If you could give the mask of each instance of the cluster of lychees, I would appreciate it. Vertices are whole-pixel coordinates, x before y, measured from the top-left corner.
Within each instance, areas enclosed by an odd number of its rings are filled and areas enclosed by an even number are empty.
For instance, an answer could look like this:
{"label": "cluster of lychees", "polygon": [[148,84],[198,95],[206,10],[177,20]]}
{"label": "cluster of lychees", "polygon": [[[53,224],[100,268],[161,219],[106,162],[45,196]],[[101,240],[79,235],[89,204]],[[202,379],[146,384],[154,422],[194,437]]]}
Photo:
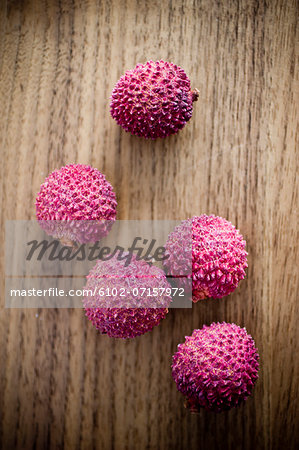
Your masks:
{"label": "cluster of lychees", "polygon": [[[98,261],[87,277],[86,290],[96,293],[83,301],[86,314],[94,326],[102,333],[114,338],[133,338],[153,329],[166,316],[171,300],[166,273],[177,281],[178,286],[192,285],[192,302],[208,298],[221,298],[233,292],[244,277],[247,266],[247,254],[243,237],[233,225],[222,217],[202,215],[184,221],[170,233],[165,246],[168,257],[164,263],[164,271],[155,266],[133,256],[129,265],[115,256],[105,261]],[[178,388],[186,397],[186,403],[193,412],[203,407],[209,410],[220,411],[236,406],[250,395],[258,375],[258,354],[252,337],[243,329],[236,325],[223,322],[210,325],[194,331],[178,349],[173,357],[172,374]],[[160,61],[138,64],[134,70],[127,71],[120,79],[114,88],[111,97],[111,115],[125,130],[142,137],[155,139],[177,133],[192,117],[193,103],[198,97],[198,90],[191,90],[189,79],[183,69],[171,63]],[[108,234],[116,217],[116,196],[111,185],[100,171],[87,165],[71,164],[54,171],[45,180],[36,199],[36,212],[38,221],[45,231],[65,244],[95,242]],[[155,298],[149,294],[145,300],[138,295],[141,287],[154,293],[154,288],[160,288],[164,294]],[[192,255],[192,267],[190,273],[183,277],[177,274],[183,271],[188,255]],[[117,288],[117,295],[105,297],[103,288]]]}

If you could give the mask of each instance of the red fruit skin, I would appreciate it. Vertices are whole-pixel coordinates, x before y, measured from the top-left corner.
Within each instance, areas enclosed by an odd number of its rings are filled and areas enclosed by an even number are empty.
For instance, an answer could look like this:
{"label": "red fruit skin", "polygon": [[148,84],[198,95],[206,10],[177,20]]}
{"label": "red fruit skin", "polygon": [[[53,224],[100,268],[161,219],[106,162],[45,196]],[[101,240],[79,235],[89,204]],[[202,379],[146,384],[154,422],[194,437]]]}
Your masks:
{"label": "red fruit skin", "polygon": [[71,164],[54,171],[48,176],[42,185],[36,199],[36,216],[41,226],[48,234],[53,236],[58,239],[83,243],[96,241],[107,235],[116,217],[116,208],[117,204],[115,194],[111,185],[100,171],[87,165],[77,164]]}
{"label": "red fruit skin", "polygon": [[[169,257],[164,263],[167,274],[176,277],[179,273],[180,267],[182,274],[186,273],[186,261],[190,260],[190,253],[192,250],[192,300],[195,302],[207,298],[221,298],[229,294],[235,290],[239,283],[245,276],[245,270],[248,266],[247,261],[246,243],[239,231],[230,222],[223,218],[212,215],[202,215],[188,219],[175,228],[174,232],[170,234],[165,247]],[[178,284],[184,286],[191,277],[190,275],[184,278],[178,279]]]}
{"label": "red fruit skin", "polygon": [[178,351],[173,355],[172,370],[172,375],[178,389],[186,398],[186,407],[193,412],[197,412],[202,408],[211,411],[220,412],[239,405],[251,395],[258,377],[259,357],[254,341],[245,329],[234,324],[222,322],[224,323],[213,323],[209,326],[204,325],[202,329],[194,330],[191,336],[186,337],[185,343],[178,345]]}
{"label": "red fruit skin", "polygon": [[[153,288],[170,288],[163,271],[157,267],[150,265],[143,260],[139,260],[133,255],[131,263],[126,268],[125,260],[119,261],[116,254],[112,259],[105,261],[98,261],[87,277],[85,292],[89,291],[97,295],[86,296],[83,300],[86,315],[92,323],[102,334],[106,334],[110,337],[125,339],[142,335],[158,325],[168,312],[168,307],[172,299],[169,295],[163,294],[163,296],[153,297]],[[150,295],[145,296],[141,294],[143,288],[150,290]],[[117,291],[115,295],[107,295],[107,288],[111,294],[113,289]],[[101,295],[101,288],[105,295]]]}
{"label": "red fruit skin", "polygon": [[185,126],[192,116],[193,108],[193,102],[197,100],[199,95],[197,90],[191,90],[190,81],[183,69],[173,63],[162,61],[149,61],[144,64],[137,64],[135,68],[126,72],[117,83],[112,91],[110,107],[111,115],[124,130],[140,137],[155,139],[160,137],[163,138],[176,133]]}

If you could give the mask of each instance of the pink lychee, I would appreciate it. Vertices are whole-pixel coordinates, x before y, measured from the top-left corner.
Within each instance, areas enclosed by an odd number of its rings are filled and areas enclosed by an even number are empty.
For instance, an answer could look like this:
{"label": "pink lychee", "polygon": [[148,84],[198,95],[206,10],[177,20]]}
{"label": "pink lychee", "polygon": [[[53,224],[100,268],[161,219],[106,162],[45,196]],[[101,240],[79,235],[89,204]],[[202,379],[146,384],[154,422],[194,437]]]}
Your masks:
{"label": "pink lychee", "polygon": [[144,64],[139,64],[132,70],[127,71],[118,81],[112,92],[110,107],[111,114],[118,124],[127,131],[135,135],[142,137],[155,139],[159,137],[165,137],[178,132],[190,120],[193,110],[193,102],[197,100],[199,95],[197,90],[191,90],[190,81],[183,69],[173,63],[162,61],[149,61]]}
{"label": "pink lychee", "polygon": [[[165,260],[164,264],[167,274],[177,277],[181,268],[182,274],[186,268],[186,262],[192,258],[192,299],[194,303],[205,298],[221,298],[229,294],[235,290],[239,283],[245,276],[245,269],[248,267],[247,262],[247,253],[245,249],[246,243],[239,231],[230,222],[223,218],[212,215],[200,215],[186,220],[176,227],[174,231],[169,235],[165,248],[169,258]],[[178,284],[183,285],[191,278],[191,274],[186,277],[178,278]]]}
{"label": "pink lychee", "polygon": [[193,331],[192,335],[186,337],[185,343],[178,345],[178,350],[173,356],[172,375],[178,389],[186,398],[186,406],[193,412],[198,412],[201,407],[211,411],[220,412],[235,407],[251,395],[258,376],[259,362],[259,356],[253,338],[247,333],[245,328],[241,328],[234,323],[215,323]]}
{"label": "pink lychee", "polygon": [[107,234],[116,216],[116,208],[117,204],[115,194],[111,185],[100,171],[87,165],[79,164],[71,164],[54,171],[48,176],[42,185],[36,199],[36,215],[39,222],[43,229],[50,235],[62,240],[66,243],[75,241],[81,243],[90,242],[94,242]]}
{"label": "pink lychee", "polygon": [[138,260],[135,255],[131,255],[131,261],[127,266],[126,259],[119,260],[119,255],[115,254],[110,260],[98,261],[87,277],[87,282],[84,289],[85,295],[83,302],[87,317],[100,332],[114,338],[133,338],[152,330],[166,316],[171,299],[171,288],[163,271],[157,267],[149,264],[143,260]]}

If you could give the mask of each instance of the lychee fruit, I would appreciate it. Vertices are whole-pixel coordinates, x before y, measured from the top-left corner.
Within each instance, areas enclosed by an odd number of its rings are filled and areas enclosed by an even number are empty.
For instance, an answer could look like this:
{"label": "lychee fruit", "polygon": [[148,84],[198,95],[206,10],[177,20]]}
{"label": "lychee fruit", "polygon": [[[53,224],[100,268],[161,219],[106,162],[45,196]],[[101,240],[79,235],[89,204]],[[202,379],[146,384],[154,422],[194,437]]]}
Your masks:
{"label": "lychee fruit", "polygon": [[[112,255],[111,259],[105,261],[99,260],[87,276],[87,282],[84,290],[85,296],[83,300],[86,315],[91,322],[102,334],[106,334],[110,337],[126,339],[136,337],[152,330],[166,316],[171,299],[171,288],[163,271],[157,267],[137,258],[132,254],[126,253],[120,258],[119,254]],[[127,256],[131,257],[127,265]]]}
{"label": "lychee fruit", "polygon": [[[221,298],[229,294],[235,290],[239,283],[245,276],[245,270],[248,266],[247,261],[247,253],[245,249],[246,243],[239,231],[230,222],[223,218],[212,215],[201,215],[182,221],[169,236],[165,246],[168,257],[164,262],[164,266],[167,274],[177,278],[178,284],[184,286],[192,278],[192,300],[195,302],[207,298]],[[185,277],[178,277],[179,271],[183,272],[192,258],[192,277],[191,275],[191,264],[190,267],[190,274]]]}
{"label": "lychee fruit", "polygon": [[197,412],[202,408],[216,412],[227,410],[238,405],[251,395],[258,376],[259,362],[259,355],[253,339],[247,332],[245,328],[241,328],[234,323],[213,323],[209,326],[204,325],[202,329],[194,330],[191,336],[186,336],[185,343],[178,345],[178,351],[173,355],[172,370],[172,375],[178,389],[186,398],[185,406],[193,412]]}
{"label": "lychee fruit", "polygon": [[117,204],[115,194],[111,185],[100,171],[87,165],[79,164],[71,164],[54,171],[45,179],[36,198],[36,216],[42,228],[50,235],[60,240],[66,245],[72,245],[73,242],[79,243],[94,242],[105,236],[109,231],[116,216],[116,208]]}
{"label": "lychee fruit", "polygon": [[191,90],[190,81],[183,69],[175,64],[161,60],[155,62],[149,61],[144,64],[137,64],[135,68],[126,72],[119,80],[112,91],[110,107],[111,115],[122,128],[135,135],[142,137],[155,139],[161,137],[166,137],[177,132],[184,127],[186,123],[190,120],[193,110],[193,102],[198,99],[199,93],[197,89]]}

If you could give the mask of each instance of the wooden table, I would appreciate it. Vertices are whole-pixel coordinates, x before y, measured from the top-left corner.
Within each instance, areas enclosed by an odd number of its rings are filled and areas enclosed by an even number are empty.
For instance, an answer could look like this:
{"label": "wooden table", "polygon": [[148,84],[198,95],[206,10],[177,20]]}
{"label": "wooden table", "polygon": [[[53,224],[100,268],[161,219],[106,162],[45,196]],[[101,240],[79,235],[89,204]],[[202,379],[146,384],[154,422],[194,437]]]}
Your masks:
{"label": "wooden table", "polygon": [[[32,219],[35,215],[34,201],[40,185],[49,172],[68,163],[89,163],[105,173],[118,194],[118,219],[181,219],[204,213],[224,216],[235,224],[246,238],[249,257],[247,277],[233,294],[221,300],[207,300],[193,306],[192,310],[171,310],[166,320],[152,332],[134,340],[118,341],[99,335],[84,316],[83,310],[4,310],[4,295],[1,302],[0,326],[0,445],[2,449],[188,449],[293,449],[298,441],[296,430],[298,371],[298,339],[297,326],[298,268],[297,225],[298,185],[296,179],[298,140],[298,4],[295,0],[241,1],[186,0],[166,1],[26,0],[2,1],[0,38],[1,108],[0,119],[2,240],[5,219]],[[187,335],[204,324],[224,320],[244,326],[255,339],[261,356],[260,376],[252,398],[238,408],[222,414],[202,412],[193,416],[183,408],[183,398],[172,381],[170,367],[172,354]],[[123,71],[149,59],[170,60],[183,67],[200,94],[192,120],[179,134],[164,140],[148,141],[131,136],[120,129],[109,115],[109,95]]]}

